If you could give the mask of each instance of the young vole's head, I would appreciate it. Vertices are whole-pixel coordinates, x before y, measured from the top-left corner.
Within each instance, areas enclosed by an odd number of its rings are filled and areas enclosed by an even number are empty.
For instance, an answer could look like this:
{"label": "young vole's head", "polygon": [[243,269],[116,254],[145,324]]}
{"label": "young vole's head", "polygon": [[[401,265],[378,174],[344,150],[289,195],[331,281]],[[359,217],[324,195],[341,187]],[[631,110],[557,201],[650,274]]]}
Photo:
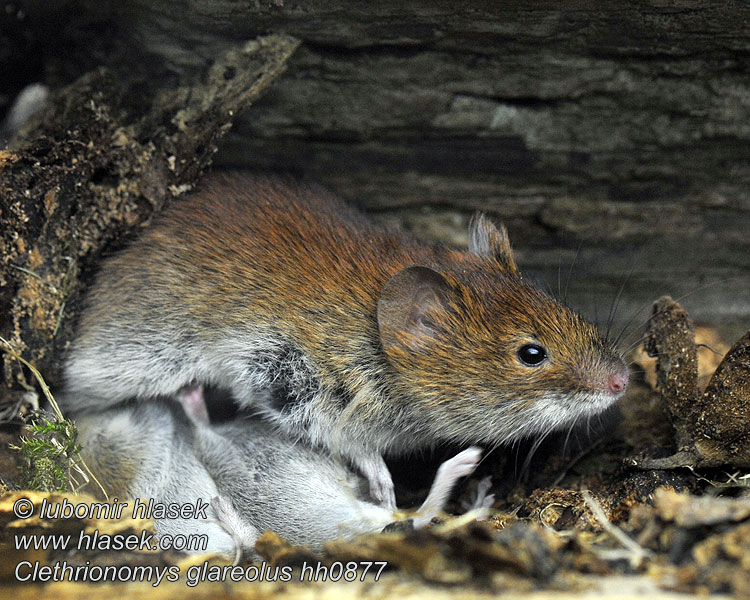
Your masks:
{"label": "young vole's head", "polygon": [[493,444],[548,432],[604,410],[622,396],[628,380],[627,366],[615,348],[600,336],[595,327],[549,296],[524,282],[513,258],[505,227],[497,228],[481,214],[471,221],[469,252],[454,252],[440,265],[406,267],[394,275],[384,287],[378,301],[377,316],[382,347],[413,412],[419,416],[427,431],[436,439]]}

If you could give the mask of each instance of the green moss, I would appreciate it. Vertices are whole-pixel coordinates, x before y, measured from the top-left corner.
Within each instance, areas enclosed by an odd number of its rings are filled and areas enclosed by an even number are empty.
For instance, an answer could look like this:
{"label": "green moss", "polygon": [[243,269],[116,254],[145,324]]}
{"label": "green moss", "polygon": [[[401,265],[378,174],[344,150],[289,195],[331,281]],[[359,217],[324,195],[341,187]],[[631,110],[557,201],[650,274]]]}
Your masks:
{"label": "green moss", "polygon": [[50,419],[45,412],[37,412],[30,419],[25,428],[27,433],[19,438],[19,445],[11,445],[11,448],[20,452],[24,461],[20,469],[21,484],[27,489],[62,492],[73,491],[73,473],[77,468],[80,447],[77,441],[78,435],[75,425],[69,420]]}

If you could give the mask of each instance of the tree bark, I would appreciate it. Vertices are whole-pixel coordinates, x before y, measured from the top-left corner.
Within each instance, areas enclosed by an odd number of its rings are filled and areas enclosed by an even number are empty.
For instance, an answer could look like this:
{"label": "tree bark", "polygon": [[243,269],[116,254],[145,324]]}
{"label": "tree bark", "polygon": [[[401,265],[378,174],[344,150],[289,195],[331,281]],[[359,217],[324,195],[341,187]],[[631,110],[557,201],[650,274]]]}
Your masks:
{"label": "tree bark", "polygon": [[[467,218],[478,208],[507,223],[522,270],[560,292],[589,316],[604,318],[626,279],[616,321],[623,323],[641,306],[644,320],[651,301],[664,293],[679,298],[697,321],[745,323],[750,319],[749,281],[750,181],[750,6],[740,1],[709,5],[693,0],[625,2],[470,2],[431,0],[342,3],[328,1],[133,0],[105,5],[92,1],[37,0],[24,4],[25,16],[15,27],[25,35],[8,35],[13,57],[34,55],[30,63],[10,62],[15,89],[36,78],[58,87],[101,63],[135,90],[167,89],[183,76],[199,73],[229,49],[260,34],[291,34],[303,42],[289,62],[287,74],[239,120],[220,146],[215,164],[290,172],[317,180],[385,221],[409,228],[425,238],[465,244]],[[123,175],[86,154],[87,168],[112,183]],[[134,93],[123,103],[132,114],[145,114],[151,109]],[[143,144],[158,127],[158,117],[139,139]],[[15,292],[2,291],[4,306]],[[142,204],[149,194],[134,194]]]}
{"label": "tree bark", "polygon": [[[133,82],[105,68],[96,69],[56,93],[42,121],[25,132],[16,148],[0,151],[0,247],[2,251],[0,265],[0,330],[4,351],[11,350],[37,366],[51,384],[57,383],[60,353],[70,339],[81,292],[100,253],[142,225],[171,198],[188,190],[214,155],[218,141],[230,127],[233,116],[258,97],[283,70],[286,61],[298,44],[289,36],[266,36],[225,51],[201,76],[187,77],[180,85],[163,90],[154,85],[146,95],[141,92],[138,110],[131,110]],[[33,387],[27,371],[7,352],[2,352],[4,386],[0,386],[0,405],[16,389]]]}

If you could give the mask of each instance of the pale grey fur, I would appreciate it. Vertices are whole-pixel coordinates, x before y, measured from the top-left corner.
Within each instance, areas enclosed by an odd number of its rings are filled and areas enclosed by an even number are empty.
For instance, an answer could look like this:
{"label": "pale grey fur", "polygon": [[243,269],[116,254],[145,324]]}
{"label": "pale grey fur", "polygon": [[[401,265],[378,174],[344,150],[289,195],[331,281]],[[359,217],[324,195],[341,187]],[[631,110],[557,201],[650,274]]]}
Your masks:
{"label": "pale grey fur", "polygon": [[43,84],[38,82],[30,84],[23,88],[14,101],[7,114],[5,119],[0,125],[0,148],[17,133],[36,115],[42,111],[47,105],[50,92],[49,88]]}
{"label": "pale grey fur", "polygon": [[[242,407],[259,402],[264,397],[260,390],[271,390],[283,375],[289,380],[284,382],[297,398],[306,400],[316,392],[318,387],[313,368],[301,353],[290,349],[291,345],[273,331],[229,331],[210,347],[196,342],[199,332],[186,332],[183,327],[160,323],[159,331],[143,331],[150,321],[131,314],[114,332],[111,327],[103,327],[85,333],[74,340],[65,362],[66,382],[64,401],[74,412],[97,410],[132,398],[147,399],[162,395],[171,395],[181,388],[195,382],[210,385],[228,386]],[[148,339],[148,347],[144,346],[143,339]]]}
{"label": "pale grey fur", "polygon": [[[199,499],[208,503],[220,493],[212,476],[202,464],[195,450],[194,428],[178,407],[164,402],[122,406],[76,418],[84,459],[111,493],[119,494],[119,500],[135,500],[185,504],[193,504]],[[232,555],[236,547],[235,539],[220,523],[212,506],[207,512],[210,519],[207,523],[193,519],[157,519],[154,524],[157,534],[208,535],[209,541],[206,551]],[[108,483],[116,477],[118,489],[113,490]]]}
{"label": "pale grey fur", "polygon": [[[235,553],[237,543],[243,553],[252,554],[253,544],[262,531],[271,529],[295,544],[304,544],[318,551],[326,540],[379,531],[394,520],[393,511],[366,500],[366,481],[324,451],[313,449],[281,434],[259,418],[242,418],[219,425],[211,425],[192,413],[190,423],[175,402],[166,401],[158,403],[135,403],[92,414],[83,414],[78,420],[85,457],[106,481],[107,471],[117,473],[126,465],[133,464],[138,466],[126,492],[129,497],[152,498],[160,502],[194,503],[196,499],[211,500],[211,522],[158,519],[156,526],[158,533],[181,534],[205,533],[210,537],[209,550],[228,555]],[[441,511],[457,479],[473,471],[481,455],[478,449],[470,448],[441,465],[429,494],[414,520],[415,527],[423,526]],[[480,509],[487,505],[484,498]]]}
{"label": "pale grey fur", "polygon": [[[316,550],[321,548],[324,541],[340,537],[349,538],[365,533],[378,532],[395,519],[392,511],[366,500],[367,483],[329,455],[273,433],[263,421],[251,419],[204,429],[198,436],[199,453],[207,469],[213,476],[222,495],[230,500],[238,514],[257,530],[271,529],[296,544],[304,544]],[[414,522],[415,527],[424,526],[441,511],[457,479],[472,473],[482,453],[476,448],[469,448],[441,465],[432,487]]]}

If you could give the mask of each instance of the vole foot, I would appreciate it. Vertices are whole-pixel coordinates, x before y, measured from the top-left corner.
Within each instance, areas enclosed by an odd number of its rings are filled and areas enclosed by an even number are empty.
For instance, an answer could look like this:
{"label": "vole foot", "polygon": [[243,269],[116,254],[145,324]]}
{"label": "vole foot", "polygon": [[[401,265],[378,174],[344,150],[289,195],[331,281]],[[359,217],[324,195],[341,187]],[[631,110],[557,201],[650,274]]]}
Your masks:
{"label": "vole foot", "polygon": [[463,506],[467,512],[476,511],[476,520],[485,520],[489,518],[490,510],[495,500],[494,494],[487,494],[492,486],[492,480],[489,475],[478,482],[476,490],[470,503],[464,503]]}
{"label": "vole foot", "polygon": [[396,506],[395,491],[393,481],[387,466],[382,457],[378,454],[356,455],[352,459],[355,465],[359,468],[370,484],[370,495],[379,505],[391,511],[396,511]]}
{"label": "vole foot", "polygon": [[473,473],[481,458],[481,449],[477,447],[470,447],[440,465],[436,478],[436,482],[443,477],[447,479],[451,477],[451,485],[459,478]]}
{"label": "vole foot", "polygon": [[481,450],[475,447],[471,447],[441,464],[427,498],[419,510],[420,515],[414,519],[414,527],[422,527],[428,523],[441,512],[457,480],[472,473],[478,464],[481,457]]}
{"label": "vole foot", "polygon": [[226,498],[222,496],[215,496],[211,501],[211,507],[216,515],[219,525],[232,536],[236,546],[236,551],[235,562],[238,562],[241,557],[255,556],[254,544],[261,535],[255,528],[245,522],[239,515],[230,501]]}
{"label": "vole foot", "polygon": [[494,494],[488,494],[488,493],[492,486],[492,480],[491,476],[487,476],[478,483],[475,500],[471,509],[486,508],[491,507],[495,499]]}
{"label": "vole foot", "polygon": [[371,474],[368,478],[370,485],[370,494],[382,507],[392,511],[396,510],[395,488],[389,471],[384,464],[384,471]]}

